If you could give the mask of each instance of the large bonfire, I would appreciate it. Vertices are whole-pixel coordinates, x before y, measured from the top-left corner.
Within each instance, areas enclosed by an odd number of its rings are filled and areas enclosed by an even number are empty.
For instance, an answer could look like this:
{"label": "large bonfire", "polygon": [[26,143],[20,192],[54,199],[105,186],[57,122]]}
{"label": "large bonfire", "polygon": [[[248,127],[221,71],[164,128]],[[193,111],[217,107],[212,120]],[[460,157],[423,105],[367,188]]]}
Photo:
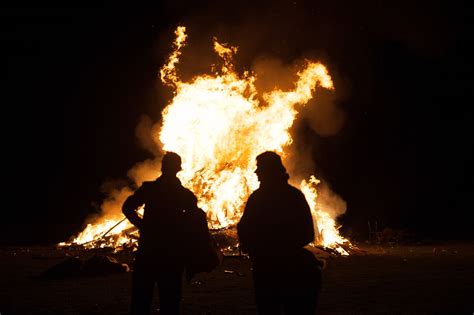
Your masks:
{"label": "large bonfire", "polygon": [[[151,136],[163,150],[177,152],[182,158],[183,170],[177,174],[183,185],[191,190],[198,197],[199,205],[207,214],[209,227],[214,230],[230,229],[238,222],[249,195],[260,186],[255,172],[256,166],[256,156],[266,151],[274,151],[281,155],[284,161],[287,154],[285,150],[293,142],[289,131],[298,113],[298,107],[304,106],[313,96],[317,86],[332,90],[333,82],[325,66],[320,63],[306,60],[304,66],[297,74],[297,79],[292,90],[284,91],[276,89],[259,95],[255,85],[256,75],[247,71],[242,74],[236,72],[233,63],[233,55],[237,52],[237,48],[214,40],[214,50],[222,59],[221,69],[213,73],[200,75],[187,82],[181,81],[176,69],[182,49],[186,43],[186,28],[181,26],[175,30],[176,37],[174,49],[165,65],[160,70],[161,81],[174,89],[174,96],[162,113],[162,125],[158,132]],[[87,247],[110,246],[115,248],[134,242],[136,230],[120,215],[120,211],[104,211],[103,215],[90,224],[75,238],[69,243],[61,243],[83,245]],[[319,181],[314,175],[299,184],[310,206],[315,226],[315,244],[334,249],[342,254],[348,254],[341,245],[349,243],[339,234],[334,217],[317,203],[317,185]],[[130,188],[121,195],[118,206],[133,192]],[[150,178],[159,177],[159,168],[152,171]],[[107,233],[107,242],[100,241]]]}

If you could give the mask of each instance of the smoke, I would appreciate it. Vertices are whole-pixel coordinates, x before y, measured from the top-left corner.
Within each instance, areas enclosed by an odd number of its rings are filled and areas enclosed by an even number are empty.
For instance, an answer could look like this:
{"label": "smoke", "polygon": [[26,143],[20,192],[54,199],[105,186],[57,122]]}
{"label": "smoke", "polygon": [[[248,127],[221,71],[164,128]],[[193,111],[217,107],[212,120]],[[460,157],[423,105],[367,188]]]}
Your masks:
{"label": "smoke", "polygon": [[134,183],[137,188],[145,181],[150,181],[155,179],[161,175],[161,160],[163,153],[160,143],[157,138],[161,124],[159,123],[154,123],[150,117],[146,115],[142,115],[136,128],[135,133],[142,147],[153,154],[154,158],[143,161],[136,164],[128,171],[127,175]]}
{"label": "smoke", "polygon": [[135,130],[135,134],[139,141],[142,147],[151,153],[156,157],[159,157],[163,155],[163,153],[159,144],[153,136],[159,133],[160,124],[156,123],[155,125],[150,117],[146,115],[142,115],[138,124]]}
{"label": "smoke", "polygon": [[137,187],[141,186],[142,183],[146,181],[151,181],[155,179],[161,175],[161,156],[154,159],[148,159],[135,165],[128,171],[127,176],[134,181],[135,186]]}
{"label": "smoke", "polygon": [[323,89],[319,89],[315,98],[314,98],[308,102],[301,112],[301,116],[305,118],[315,132],[322,136],[332,136],[337,134],[342,128],[346,119],[345,113],[337,104],[338,95],[337,97],[338,90],[336,93]]}
{"label": "smoke", "polygon": [[322,181],[318,185],[318,199],[317,208],[324,209],[324,211],[328,213],[333,219],[345,213],[347,208],[347,204],[341,197],[331,190],[327,182]]}
{"label": "smoke", "polygon": [[107,214],[107,218],[121,218],[122,214],[121,208],[126,199],[133,193],[132,189],[127,186],[119,188],[113,188],[108,191],[108,195],[102,203],[101,205],[102,213]]}
{"label": "smoke", "polygon": [[[339,100],[346,94],[344,87],[340,85],[336,79],[336,91],[331,91],[320,88],[316,88],[315,97],[302,107],[298,107],[299,115],[299,120],[306,120],[314,131],[321,136],[331,136],[337,134],[343,126],[346,118],[345,113],[338,105]],[[298,65],[302,63],[301,61],[290,65],[284,65],[279,59],[268,57],[261,57],[256,60],[252,67],[257,76],[256,84],[257,90],[261,92],[268,91],[278,88],[284,90],[293,89],[297,76]],[[333,78],[335,76],[329,71]]]}
{"label": "smoke", "polygon": [[312,155],[312,150],[313,148],[311,144],[304,141],[300,141],[297,137],[293,137],[295,141],[290,145],[286,151],[287,155],[283,158],[283,162],[287,171],[290,176],[290,184],[296,187],[299,187],[302,180],[307,179],[314,173],[315,166],[315,162]]}
{"label": "smoke", "polygon": [[294,68],[290,65],[284,65],[282,61],[276,58],[270,57],[259,57],[254,62],[252,68],[257,76],[257,79],[255,83],[257,90],[261,93],[273,90],[277,88],[284,90],[288,90],[293,88],[294,82],[298,79]]}

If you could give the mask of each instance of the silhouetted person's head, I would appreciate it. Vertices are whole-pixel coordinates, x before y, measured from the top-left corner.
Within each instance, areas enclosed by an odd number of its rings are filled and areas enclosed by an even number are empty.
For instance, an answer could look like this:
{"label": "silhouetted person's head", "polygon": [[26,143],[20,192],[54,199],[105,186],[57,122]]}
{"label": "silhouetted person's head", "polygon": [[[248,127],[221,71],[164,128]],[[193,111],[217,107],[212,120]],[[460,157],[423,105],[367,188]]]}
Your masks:
{"label": "silhouetted person's head", "polygon": [[258,177],[260,182],[264,185],[272,185],[272,183],[279,184],[282,182],[287,182],[289,178],[285,168],[282,163],[281,158],[279,155],[273,152],[267,151],[257,156],[257,168],[256,173]]}
{"label": "silhouetted person's head", "polygon": [[178,172],[182,169],[181,166],[181,159],[179,155],[173,152],[168,152],[163,156],[161,170],[163,175],[168,175],[175,176],[177,172]]}

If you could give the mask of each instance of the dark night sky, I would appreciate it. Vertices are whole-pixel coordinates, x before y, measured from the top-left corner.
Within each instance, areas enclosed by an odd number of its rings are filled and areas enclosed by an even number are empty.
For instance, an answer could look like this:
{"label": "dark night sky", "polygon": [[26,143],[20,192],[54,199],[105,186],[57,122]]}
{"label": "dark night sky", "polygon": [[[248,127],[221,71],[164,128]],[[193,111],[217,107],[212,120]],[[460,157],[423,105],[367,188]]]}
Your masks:
{"label": "dark night sky", "polygon": [[133,164],[151,156],[139,145],[134,130],[143,114],[157,118],[169,95],[159,84],[156,74],[169,52],[173,29],[181,22],[189,28],[189,44],[204,47],[210,55],[210,39],[214,35],[240,47],[238,60],[243,68],[250,67],[257,56],[272,56],[287,62],[309,55],[319,57],[335,75],[336,90],[339,82],[345,95],[338,105],[346,114],[346,123],[337,135],[323,138],[307,127],[306,136],[313,146],[317,170],[348,203],[348,211],[340,222],[363,233],[368,218],[378,219],[381,225],[413,229],[422,237],[451,238],[472,238],[472,222],[468,219],[471,209],[473,148],[471,135],[473,127],[473,50],[469,47],[474,36],[470,26],[473,9],[462,3],[443,4],[433,1],[424,3],[369,1],[362,5],[295,0],[285,1],[240,2],[230,9],[215,1],[190,5],[163,2],[156,7],[138,10],[126,7],[111,7],[88,9],[2,8],[1,55],[5,77],[2,86],[4,175],[1,242],[40,242],[60,240],[79,230],[81,224],[103,197],[100,187],[105,180],[123,178]]}

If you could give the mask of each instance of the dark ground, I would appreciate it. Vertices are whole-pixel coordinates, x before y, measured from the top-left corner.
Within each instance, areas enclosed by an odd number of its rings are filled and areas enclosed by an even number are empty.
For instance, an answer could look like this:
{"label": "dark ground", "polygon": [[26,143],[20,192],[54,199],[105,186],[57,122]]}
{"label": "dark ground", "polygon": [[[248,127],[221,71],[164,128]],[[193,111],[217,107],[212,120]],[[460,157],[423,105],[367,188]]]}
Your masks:
{"label": "dark ground", "polygon": [[[345,257],[329,258],[328,265],[323,274],[323,289],[318,310],[320,314],[333,313],[451,313],[461,313],[472,314],[474,307],[472,296],[474,289],[474,242],[438,242],[431,244],[394,246],[359,245],[366,252]],[[1,247],[0,252],[0,285],[1,289],[0,314],[127,314],[130,293],[130,273],[103,276],[55,280],[42,280],[37,278],[44,270],[70,256],[79,255],[82,259],[92,256],[94,252],[60,250],[44,247]],[[255,314],[249,260],[226,257],[222,266],[211,273],[197,275],[192,283],[184,286],[183,314]],[[123,262],[131,262],[131,254],[119,254],[114,257]],[[156,315],[159,301],[156,297],[153,308]]]}

